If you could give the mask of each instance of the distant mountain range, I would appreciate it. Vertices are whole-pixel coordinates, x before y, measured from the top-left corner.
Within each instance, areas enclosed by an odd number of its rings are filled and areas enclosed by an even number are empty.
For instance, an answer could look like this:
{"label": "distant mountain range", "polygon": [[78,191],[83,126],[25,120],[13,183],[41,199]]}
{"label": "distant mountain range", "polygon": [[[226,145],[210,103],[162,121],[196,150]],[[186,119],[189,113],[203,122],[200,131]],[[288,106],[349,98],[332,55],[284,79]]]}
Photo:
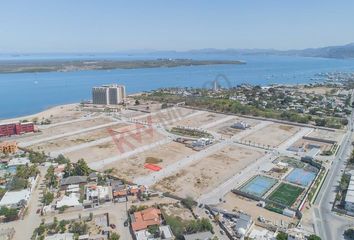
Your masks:
{"label": "distant mountain range", "polygon": [[270,49],[226,49],[222,50],[218,49],[206,49],[194,50],[188,51],[191,53],[213,53],[234,54],[257,55],[282,55],[297,56],[312,57],[335,58],[354,58],[354,42],[346,45],[340,46],[333,46],[318,48],[311,48],[300,50],[285,50],[285,51]]}

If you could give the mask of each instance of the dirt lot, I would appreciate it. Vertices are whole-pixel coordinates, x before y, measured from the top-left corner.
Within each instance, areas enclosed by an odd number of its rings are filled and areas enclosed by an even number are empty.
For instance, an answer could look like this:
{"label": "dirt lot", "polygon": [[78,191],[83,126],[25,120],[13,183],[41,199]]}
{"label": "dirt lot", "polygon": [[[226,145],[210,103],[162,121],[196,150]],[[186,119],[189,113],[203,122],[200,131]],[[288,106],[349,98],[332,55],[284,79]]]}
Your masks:
{"label": "dirt lot", "polygon": [[152,115],[151,119],[153,123],[167,124],[169,122],[179,118],[188,117],[188,115],[192,114],[193,113],[197,111],[195,111],[190,109],[182,108],[169,108],[156,114]]}
{"label": "dirt lot", "polygon": [[128,125],[127,125],[123,123],[116,123],[118,124],[112,126],[108,128],[103,128],[83,133],[78,135],[74,135],[57,139],[32,146],[31,149],[35,150],[39,150],[47,152],[57,151],[60,150],[77,145],[86,143],[110,136],[108,129],[112,129],[118,131],[121,129],[125,129]]}
{"label": "dirt lot", "polygon": [[226,115],[213,113],[203,111],[199,111],[202,113],[192,118],[189,118],[178,121],[173,124],[173,126],[182,126],[197,127],[201,127],[206,124],[208,124],[226,117]]}
{"label": "dirt lot", "polygon": [[241,171],[247,166],[263,156],[263,152],[256,150],[251,150],[238,146],[229,146],[197,162],[173,175],[163,179],[153,186],[158,190],[175,194],[181,197],[191,196],[195,198],[199,197],[200,195],[209,191],[215,188],[237,173]]}
{"label": "dirt lot", "polygon": [[20,138],[19,137],[18,142],[24,142],[53,136],[58,135],[65,133],[81,130],[83,129],[97,126],[113,122],[110,118],[98,118],[85,120],[77,122],[69,123],[65,124],[42,129],[40,133],[31,135],[23,135],[25,136]]}
{"label": "dirt lot", "polygon": [[119,150],[113,140],[112,141],[86,148],[75,151],[65,154],[68,157],[74,162],[81,158],[83,158],[89,163],[105,159],[110,157],[117,156],[123,153],[134,150],[142,146],[150,144],[163,139],[162,135],[155,131],[154,131],[152,135],[149,131],[141,132],[141,139],[136,139],[136,137],[129,135],[124,138],[124,140],[132,145],[131,148],[128,144],[123,144],[123,152]]}
{"label": "dirt lot", "polygon": [[225,203],[222,203],[217,206],[228,211],[241,211],[245,212],[250,215],[255,222],[259,216],[261,216],[275,224],[280,226],[282,221],[287,223],[296,222],[296,219],[293,219],[288,217],[281,214],[279,214],[257,206],[257,202],[253,200],[239,196],[235,195],[235,194],[230,192],[224,197]]}
{"label": "dirt lot", "polygon": [[328,131],[319,129],[315,129],[315,130],[311,132],[308,136],[311,137],[318,138],[326,140],[333,140],[339,142],[340,142],[344,134],[344,132],[340,130],[337,130],[333,132],[332,131]]}
{"label": "dirt lot", "polygon": [[236,116],[231,120],[227,121],[210,128],[206,128],[208,129],[222,135],[227,137],[231,137],[242,131],[243,130],[232,128],[231,126],[235,123],[241,121],[245,122],[251,126],[249,127],[253,127],[259,123],[261,122],[257,120],[243,118],[237,117]]}
{"label": "dirt lot", "polygon": [[138,111],[146,111],[155,112],[161,110],[161,103],[151,101],[147,101],[139,100],[140,104],[139,105],[135,105],[135,100],[132,98],[128,98],[128,108],[134,109]]}
{"label": "dirt lot", "polygon": [[168,215],[176,217],[179,217],[184,220],[194,220],[194,218],[191,212],[191,211],[184,207],[179,203],[174,203],[176,204],[162,205],[162,211],[163,211]]}
{"label": "dirt lot", "polygon": [[152,149],[148,151],[138,154],[123,160],[118,163],[114,163],[106,166],[105,169],[113,168],[120,169],[116,173],[117,177],[118,177],[131,181],[138,177],[147,175],[152,173],[152,171],[143,167],[145,163],[147,158],[153,158],[158,160],[155,164],[163,168],[191,154],[195,153],[195,151],[187,147],[183,144],[175,142],[171,142]]}
{"label": "dirt lot", "polygon": [[246,141],[246,142],[250,141],[253,143],[264,145],[266,146],[269,145],[272,147],[274,147],[278,146],[301,129],[299,127],[288,125],[274,123],[272,124],[260,129],[260,130],[253,133],[242,139],[242,141]]}

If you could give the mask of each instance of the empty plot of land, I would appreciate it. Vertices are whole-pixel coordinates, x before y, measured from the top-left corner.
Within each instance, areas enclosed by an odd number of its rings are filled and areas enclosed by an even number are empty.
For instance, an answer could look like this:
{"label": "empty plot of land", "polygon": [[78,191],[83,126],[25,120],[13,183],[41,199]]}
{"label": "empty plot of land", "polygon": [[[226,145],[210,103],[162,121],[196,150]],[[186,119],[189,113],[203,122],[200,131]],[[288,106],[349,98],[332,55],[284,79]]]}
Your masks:
{"label": "empty plot of land", "polygon": [[221,119],[227,117],[227,115],[212,113],[203,111],[199,111],[202,113],[192,118],[188,118],[178,121],[173,124],[173,126],[179,126],[194,127],[199,128],[197,127],[202,127],[202,125],[208,124]]}
{"label": "empty plot of land", "polygon": [[161,191],[170,192],[181,197],[191,196],[196,198],[206,192],[210,191],[226,181],[228,179],[239,172],[246,167],[251,164],[264,155],[263,152],[256,150],[252,150],[243,147],[232,145],[233,146],[228,146],[219,151],[204,158],[194,163],[187,168],[184,169],[171,176],[164,178],[156,184],[153,187]]}
{"label": "empty plot of land", "polygon": [[90,119],[78,122],[69,123],[52,127],[47,128],[42,130],[43,131],[39,134],[33,135],[28,135],[18,140],[20,142],[24,142],[31,141],[54,136],[62,134],[70,133],[75,131],[84,130],[84,129],[97,126],[110,123],[114,123],[112,122],[114,121],[108,118],[93,118],[95,119]]}
{"label": "empty plot of land", "polygon": [[155,164],[162,168],[174,163],[183,158],[196,152],[195,151],[187,147],[183,144],[175,142],[170,142],[147,151],[143,152],[122,160],[117,163],[113,163],[106,166],[105,165],[105,169],[114,168],[119,170],[115,174],[116,176],[130,181],[134,181],[134,179],[141,176],[145,176],[153,172],[143,166],[147,163]]}
{"label": "empty plot of land", "polygon": [[194,218],[191,212],[191,211],[177,203],[178,204],[161,205],[162,210],[168,215],[178,217],[184,220],[194,220]]}
{"label": "empty plot of land", "polygon": [[175,107],[173,108],[169,108],[159,112],[153,115],[152,116],[151,118],[153,123],[165,124],[171,121],[175,120],[175,121],[179,119],[180,118],[186,117],[191,114],[195,112],[197,112],[193,110],[184,108]]}
{"label": "empty plot of land", "polygon": [[290,137],[300,130],[300,127],[288,125],[274,123],[267,126],[256,131],[241,140],[244,141],[262,145],[274,147],[278,146]]}
{"label": "empty plot of land", "polygon": [[218,207],[222,209],[224,209],[231,212],[234,211],[244,211],[251,216],[254,221],[257,221],[257,218],[260,216],[264,217],[267,220],[272,222],[272,223],[280,226],[282,222],[286,223],[295,222],[296,220],[288,217],[284,215],[273,212],[261,207],[258,207],[257,204],[259,202],[246,198],[242,197],[230,192],[222,199],[226,201],[224,202],[219,204]]}
{"label": "empty plot of land", "polygon": [[123,123],[117,123],[117,124],[107,128],[103,128],[80,134],[76,135],[73,135],[65,137],[52,140],[31,146],[31,149],[35,150],[39,150],[47,152],[57,151],[68,148],[73,146],[77,146],[81,144],[92,142],[99,139],[105,138],[110,136],[109,131],[107,130],[111,129],[117,131],[121,130],[119,129],[124,129],[128,127],[128,125]]}
{"label": "empty plot of land", "polygon": [[140,132],[137,136],[134,131],[130,134],[124,135],[124,137],[120,137],[118,134],[115,142],[112,137],[112,141],[92,146],[65,154],[69,158],[74,162],[83,157],[88,163],[99,161],[111,157],[123,154],[123,153],[136,150],[142,146],[151,144],[156,142],[164,138],[164,137],[156,131],[145,130]]}
{"label": "empty plot of land", "polygon": [[308,136],[309,137],[317,138],[325,140],[334,141],[340,142],[344,134],[344,132],[340,130],[333,131],[329,131],[320,129],[315,129],[315,130],[311,132]]}
{"label": "empty plot of land", "polygon": [[250,127],[253,127],[259,123],[260,123],[260,121],[252,119],[249,119],[237,117],[236,116],[232,119],[207,129],[211,129],[210,130],[222,135],[226,136],[231,137],[242,131],[242,130],[230,127],[234,124],[241,121],[246,123],[250,125]]}

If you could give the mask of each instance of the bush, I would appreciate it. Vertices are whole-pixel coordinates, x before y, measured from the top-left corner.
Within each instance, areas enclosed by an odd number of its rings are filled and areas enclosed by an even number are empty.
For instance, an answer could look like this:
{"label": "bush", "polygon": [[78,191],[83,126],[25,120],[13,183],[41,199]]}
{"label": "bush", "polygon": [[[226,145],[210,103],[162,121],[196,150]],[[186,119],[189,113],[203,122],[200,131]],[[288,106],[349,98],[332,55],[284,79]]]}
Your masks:
{"label": "bush", "polygon": [[313,235],[311,235],[306,239],[309,240],[321,240],[321,238],[319,236],[315,235],[311,234]]}
{"label": "bush", "polygon": [[283,232],[279,232],[276,237],[276,240],[287,240],[288,239],[288,235],[287,234]]}
{"label": "bush", "polygon": [[354,239],[354,229],[350,228],[351,229],[347,229],[344,233],[344,235],[347,239],[352,240]]}

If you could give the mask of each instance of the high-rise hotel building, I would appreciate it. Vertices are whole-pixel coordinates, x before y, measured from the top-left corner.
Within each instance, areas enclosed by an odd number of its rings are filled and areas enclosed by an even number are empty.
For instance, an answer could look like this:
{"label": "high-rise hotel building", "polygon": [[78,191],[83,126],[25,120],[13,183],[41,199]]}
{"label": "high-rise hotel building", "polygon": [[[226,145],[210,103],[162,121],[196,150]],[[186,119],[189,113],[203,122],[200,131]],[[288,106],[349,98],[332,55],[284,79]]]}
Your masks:
{"label": "high-rise hotel building", "polygon": [[125,87],[124,85],[110,84],[112,85],[104,85],[100,87],[93,87],[92,90],[92,96],[93,104],[104,105],[114,105],[121,104],[123,103],[126,96]]}

